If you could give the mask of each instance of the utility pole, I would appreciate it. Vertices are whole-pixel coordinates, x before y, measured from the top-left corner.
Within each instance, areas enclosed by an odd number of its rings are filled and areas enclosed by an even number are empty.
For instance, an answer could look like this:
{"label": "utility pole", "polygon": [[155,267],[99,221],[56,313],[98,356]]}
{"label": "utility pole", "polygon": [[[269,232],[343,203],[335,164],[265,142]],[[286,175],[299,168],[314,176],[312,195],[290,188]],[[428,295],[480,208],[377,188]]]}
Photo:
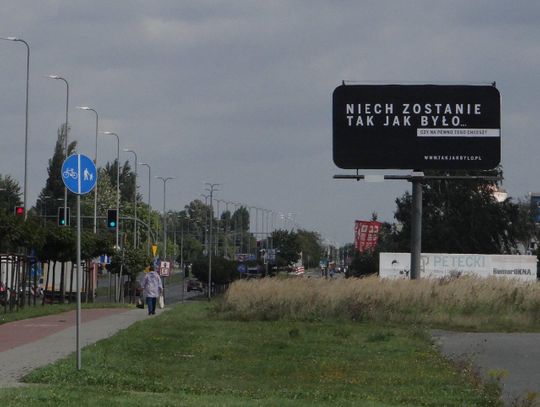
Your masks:
{"label": "utility pole", "polygon": [[217,187],[220,184],[204,183],[209,187],[205,190],[209,192],[210,204],[210,208],[211,214],[210,212],[209,233],[209,248],[208,253],[209,257],[208,280],[208,299],[210,302],[212,287],[211,282],[212,260],[212,234],[213,212],[213,195],[214,191],[217,191]]}

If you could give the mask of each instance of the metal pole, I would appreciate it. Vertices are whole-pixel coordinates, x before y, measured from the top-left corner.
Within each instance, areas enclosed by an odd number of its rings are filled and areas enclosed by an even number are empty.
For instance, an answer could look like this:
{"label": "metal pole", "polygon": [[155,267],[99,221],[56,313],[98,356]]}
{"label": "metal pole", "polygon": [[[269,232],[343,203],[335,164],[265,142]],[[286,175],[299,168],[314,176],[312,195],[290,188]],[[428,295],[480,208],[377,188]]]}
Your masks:
{"label": "metal pole", "polygon": [[411,280],[420,279],[421,251],[422,213],[422,177],[412,177],[412,203],[411,224],[412,228],[411,233],[411,267],[410,276]]}
{"label": "metal pole", "polygon": [[137,168],[138,168],[137,164],[138,158],[136,152],[132,150],[128,149],[124,149],[125,152],[130,152],[134,154],[135,162],[134,193],[134,242],[133,247],[136,248],[137,246],[137,173]]}
{"label": "metal pole", "polygon": [[163,236],[163,254],[165,261],[167,257],[167,226],[166,205],[166,183],[164,179],[163,184]]}
{"label": "metal pole", "polygon": [[151,167],[149,164],[145,163],[140,163],[140,165],[146,166],[148,169],[148,180],[149,178],[148,185],[148,222],[147,229],[148,227],[147,246],[147,255],[151,254],[150,253],[150,245],[151,223]]}
{"label": "metal pole", "polygon": [[208,252],[209,256],[208,283],[208,299],[210,302],[212,287],[211,283],[212,261],[212,235],[213,213],[213,193],[216,189],[219,184],[205,183],[209,187],[206,189],[209,193],[210,201],[210,216],[209,229],[210,227],[209,236],[209,248]]}
{"label": "metal pole", "polygon": [[[99,121],[99,117],[97,111],[93,109],[88,109],[94,112],[96,116],[96,125],[95,144],[95,148],[94,163],[97,169],[98,149],[98,141]],[[98,183],[96,182],[94,189],[94,214],[93,231],[95,235],[97,232],[97,209],[98,187]]]}
{"label": "metal pole", "polygon": [[[64,158],[68,158],[68,142],[69,122],[68,118],[69,110],[69,85],[68,81],[64,78],[57,75],[49,75],[48,78],[58,80],[62,80],[66,85],[66,98],[65,121],[65,127],[64,150]],[[67,186],[64,189],[64,211],[65,217],[67,214]],[[68,226],[70,220],[66,219],[64,226]]]}
{"label": "metal pole", "polygon": [[[95,109],[85,106],[76,106],[77,109],[85,110],[94,112],[96,117],[95,136],[95,145],[94,164],[97,170],[98,145],[99,123],[99,117],[98,113]],[[97,206],[98,188],[97,181],[94,188],[94,204],[93,233],[96,234],[97,232]]]}
{"label": "metal pole", "polygon": [[81,195],[77,194],[77,260],[77,277],[76,284],[77,296],[76,294],[77,301],[76,324],[76,342],[77,364],[77,370],[81,370],[81,344],[80,337],[81,315],[81,292],[80,292],[82,276],[81,267],[81,227],[80,204],[80,196]]}
{"label": "metal pole", "polygon": [[119,248],[119,231],[120,209],[120,190],[119,186],[120,176],[120,168],[119,155],[120,147],[119,138],[117,134],[113,134],[116,136],[117,140],[117,178],[116,183],[117,183],[116,187],[117,191],[117,214],[116,235],[116,243],[117,251]]}
{"label": "metal pole", "polygon": [[[57,75],[48,75],[47,78],[58,80],[62,80],[66,85],[66,102],[65,123],[65,127],[64,150],[64,158],[68,158],[68,135],[69,123],[68,119],[69,105],[69,85],[68,81],[64,78]],[[67,186],[64,189],[64,217],[66,218],[67,214],[67,196],[68,198],[67,190]],[[64,226],[68,226],[69,222],[69,219],[66,219],[64,224]]]}
{"label": "metal pole", "polygon": [[209,263],[208,284],[208,298],[210,301],[211,297],[211,281],[212,261],[212,238],[213,238],[212,234],[213,212],[213,207],[212,203],[213,195],[213,189],[211,189],[210,196],[210,210],[209,233]]}
{"label": "metal pole", "polygon": [[27,189],[28,167],[28,140],[29,118],[29,78],[30,56],[30,48],[28,43],[24,40],[19,38],[13,37],[0,37],[0,39],[5,40],[19,42],[24,43],[27,49],[26,70],[26,90],[25,113],[25,133],[24,156],[24,171],[23,194],[24,219],[27,220]]}
{"label": "metal pole", "polygon": [[116,249],[119,250],[119,231],[120,209],[120,190],[119,186],[120,176],[120,162],[119,162],[120,144],[119,137],[115,132],[105,131],[100,133],[102,134],[115,136],[117,140],[117,167],[116,182],[117,200],[116,211],[117,215],[116,234]]}
{"label": "metal pole", "polygon": [[184,222],[182,218],[181,223],[181,242],[180,247],[181,245],[181,251],[180,255],[181,259],[180,262],[182,269],[182,271],[184,271],[184,267],[183,250],[184,232]]}
{"label": "metal pole", "polygon": [[[69,84],[67,80],[63,78],[59,77],[57,78],[64,81],[66,85],[66,110],[65,133],[64,147],[65,155],[66,159],[68,155],[68,137],[69,129],[68,118],[69,96]],[[64,189],[64,210],[65,218],[68,212],[67,209],[68,204],[67,203],[67,186]],[[70,223],[68,219],[66,219],[65,226],[66,226]]]}
{"label": "metal pole", "polygon": [[174,179],[174,177],[155,177],[162,180],[163,182],[163,256],[164,260],[166,259],[167,255],[167,228],[166,207],[166,182],[169,180]]}
{"label": "metal pole", "polygon": [[29,70],[30,52],[30,48],[28,43],[21,39],[16,40],[22,42],[27,46],[27,65],[26,86],[25,119],[25,145],[24,160],[25,164],[24,173],[24,189],[23,193],[24,197],[23,201],[24,211],[24,219],[27,220],[27,214],[28,210],[27,205],[27,189],[28,167],[28,138],[29,116]]}

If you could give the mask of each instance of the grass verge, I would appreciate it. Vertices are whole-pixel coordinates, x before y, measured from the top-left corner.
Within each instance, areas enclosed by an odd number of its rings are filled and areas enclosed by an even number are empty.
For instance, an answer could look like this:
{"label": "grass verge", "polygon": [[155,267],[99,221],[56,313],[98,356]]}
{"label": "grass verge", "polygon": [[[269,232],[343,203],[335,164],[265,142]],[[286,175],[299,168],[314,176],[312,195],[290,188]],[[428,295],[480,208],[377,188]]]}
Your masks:
{"label": "grass verge", "polygon": [[42,385],[0,391],[0,397],[14,405],[103,405],[232,406],[315,406],[474,405],[496,405],[487,393],[472,384],[469,376],[457,371],[438,353],[422,330],[374,323],[324,321],[308,322],[284,321],[239,321],[219,319],[213,312],[215,306],[202,302],[196,302],[176,307],[158,317],[140,322],[115,336],[84,349],[82,357],[83,370],[77,372],[73,356],[25,377],[27,382]]}

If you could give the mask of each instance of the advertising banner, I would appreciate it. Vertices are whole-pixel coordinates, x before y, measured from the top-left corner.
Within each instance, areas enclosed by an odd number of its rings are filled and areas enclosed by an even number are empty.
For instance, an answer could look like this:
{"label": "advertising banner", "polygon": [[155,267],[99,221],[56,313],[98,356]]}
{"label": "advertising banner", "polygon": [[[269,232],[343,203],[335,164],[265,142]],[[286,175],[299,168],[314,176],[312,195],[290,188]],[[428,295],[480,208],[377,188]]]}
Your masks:
{"label": "advertising banner", "polygon": [[494,86],[451,85],[342,85],[335,89],[333,95],[333,160],[338,167],[348,169],[410,169],[414,170],[441,169],[493,169],[499,164],[501,155],[500,94]]}
{"label": "advertising banner", "polygon": [[376,221],[360,221],[356,220],[355,223],[355,246],[357,250],[361,253],[368,250],[373,250],[377,247],[379,232],[381,227],[381,223]]}
{"label": "advertising banner", "polygon": [[[423,253],[421,257],[420,278],[436,278],[469,275],[481,277],[488,277],[493,276],[519,279],[525,281],[537,281],[537,257],[522,255],[491,255],[469,254],[455,254]],[[410,253],[380,253],[379,276],[383,278],[409,278],[410,268]]]}

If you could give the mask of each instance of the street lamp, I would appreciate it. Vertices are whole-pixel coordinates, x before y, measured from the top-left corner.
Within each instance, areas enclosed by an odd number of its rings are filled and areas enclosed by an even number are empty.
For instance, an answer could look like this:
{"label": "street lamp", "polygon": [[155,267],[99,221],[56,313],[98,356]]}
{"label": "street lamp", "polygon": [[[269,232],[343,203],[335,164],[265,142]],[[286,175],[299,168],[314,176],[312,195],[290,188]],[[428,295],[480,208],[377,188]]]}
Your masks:
{"label": "street lamp", "polygon": [[199,195],[204,198],[205,202],[204,221],[204,243],[205,251],[204,256],[208,255],[209,246],[208,248],[208,238],[207,234],[208,230],[208,207],[207,209],[209,195],[201,194]]}
{"label": "street lamp", "polygon": [[[85,106],[76,106],[77,109],[85,110],[94,112],[96,116],[96,125],[95,144],[95,148],[94,163],[97,169],[98,142],[99,117],[99,116],[97,111],[92,108]],[[94,188],[94,226],[93,224],[94,230],[93,229],[95,235],[97,232],[97,200],[98,186],[97,181]]]}
{"label": "street lamp", "polygon": [[164,245],[163,254],[163,258],[166,259],[167,255],[167,222],[166,215],[167,217],[166,210],[166,182],[172,179],[175,179],[175,177],[155,177],[163,181],[163,221],[164,225],[163,229],[163,247]]}
{"label": "street lamp", "polygon": [[134,245],[134,249],[137,245],[137,167],[138,169],[137,162],[137,156],[136,152],[130,149],[123,149],[124,152],[128,152],[133,153],[135,160],[135,168],[134,189]]}
{"label": "street lamp", "polygon": [[140,162],[139,165],[146,166],[148,169],[148,222],[147,229],[148,227],[147,246],[147,255],[149,255],[150,251],[150,241],[151,219],[151,204],[150,206],[151,200],[151,166],[147,163]]}
{"label": "street lamp", "polygon": [[119,137],[116,133],[108,131],[104,131],[99,133],[101,134],[115,136],[117,140],[117,175],[116,179],[117,199],[117,208],[116,206],[118,221],[116,227],[116,249],[119,250],[119,238],[120,204],[120,190],[119,185],[120,167],[119,156],[120,146]]}
{"label": "street lamp", "polygon": [[26,98],[25,121],[25,137],[24,160],[24,171],[23,194],[24,217],[25,221],[27,217],[27,184],[28,162],[28,135],[29,119],[28,121],[29,113],[29,72],[30,50],[29,44],[24,40],[19,38],[13,37],[0,37],[1,40],[13,41],[18,42],[25,44],[27,51],[26,78]]}
{"label": "street lamp", "polygon": [[[69,127],[68,123],[69,101],[69,85],[68,81],[64,78],[57,75],[48,75],[47,78],[52,79],[59,80],[63,81],[66,85],[66,107],[65,118],[66,116],[65,125],[65,129],[64,150],[64,159],[68,158],[68,131]],[[67,187],[64,187],[64,210],[67,214]],[[67,226],[68,222],[64,225]]]}

